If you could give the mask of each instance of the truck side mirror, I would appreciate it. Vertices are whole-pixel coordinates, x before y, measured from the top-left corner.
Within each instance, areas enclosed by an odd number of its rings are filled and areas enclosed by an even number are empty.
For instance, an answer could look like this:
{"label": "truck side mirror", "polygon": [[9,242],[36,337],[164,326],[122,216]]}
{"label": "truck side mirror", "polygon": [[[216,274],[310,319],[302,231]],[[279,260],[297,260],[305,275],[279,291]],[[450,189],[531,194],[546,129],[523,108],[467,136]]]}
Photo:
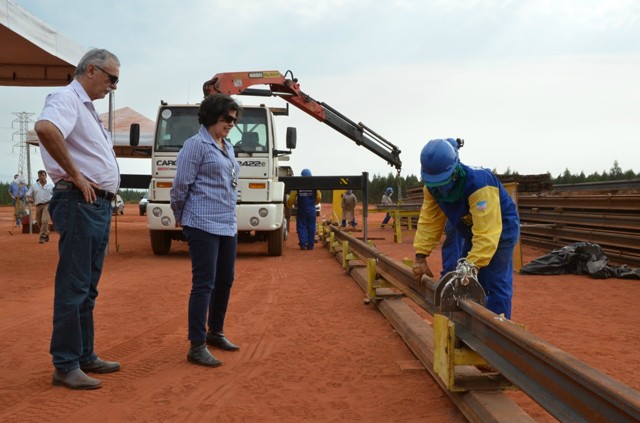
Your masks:
{"label": "truck side mirror", "polygon": [[139,123],[132,123],[130,127],[129,142],[130,146],[135,147],[139,145],[140,135],[140,127]]}
{"label": "truck side mirror", "polygon": [[286,138],[286,145],[287,149],[292,150],[290,149],[295,149],[297,140],[297,132],[295,127],[287,127]]}

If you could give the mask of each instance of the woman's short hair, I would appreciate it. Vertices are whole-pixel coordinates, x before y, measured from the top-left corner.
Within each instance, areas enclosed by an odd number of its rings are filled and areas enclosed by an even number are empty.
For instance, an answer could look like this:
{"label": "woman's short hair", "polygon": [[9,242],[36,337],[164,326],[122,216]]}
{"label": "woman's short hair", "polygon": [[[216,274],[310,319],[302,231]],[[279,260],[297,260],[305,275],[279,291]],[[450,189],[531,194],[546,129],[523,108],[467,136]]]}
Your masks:
{"label": "woman's short hair", "polygon": [[231,110],[237,111],[237,118],[240,119],[242,112],[242,106],[227,94],[217,93],[205,97],[205,99],[201,102],[198,114],[199,123],[203,125],[207,128],[217,123],[220,117],[227,116]]}
{"label": "woman's short hair", "polygon": [[91,50],[84,55],[81,59],[76,68],[74,74],[76,76],[84,74],[89,64],[93,63],[95,65],[102,66],[106,66],[109,61],[113,61],[119,68],[120,64],[119,59],[112,53],[105,49],[96,49]]}

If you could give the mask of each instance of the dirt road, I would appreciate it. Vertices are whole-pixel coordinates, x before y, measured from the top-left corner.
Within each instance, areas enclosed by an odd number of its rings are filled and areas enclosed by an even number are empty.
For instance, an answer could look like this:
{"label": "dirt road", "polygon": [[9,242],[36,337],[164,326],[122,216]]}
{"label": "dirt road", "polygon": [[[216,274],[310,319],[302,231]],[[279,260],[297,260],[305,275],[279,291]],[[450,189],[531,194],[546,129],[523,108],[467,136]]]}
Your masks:
{"label": "dirt road", "polygon": [[[122,371],[100,377],[104,388],[87,392],[76,392],[51,385],[52,362],[48,353],[52,311],[53,276],[57,259],[57,234],[52,233],[50,243],[39,245],[37,236],[11,232],[11,208],[0,208],[0,247],[3,253],[0,259],[0,358],[4,365],[0,377],[0,421],[95,421],[338,422],[403,422],[412,421],[461,422],[465,420],[425,371],[406,369],[416,359],[376,308],[363,305],[363,293],[325,249],[299,251],[293,232],[282,257],[266,257],[264,244],[241,245],[225,332],[230,339],[241,346],[240,352],[213,351],[225,364],[212,370],[187,363],[186,314],[190,282],[190,264],[186,244],[175,243],[170,256],[156,257],[150,251],[145,218],[138,216],[136,205],[127,205],[113,230],[96,309],[96,349],[102,358],[121,361]],[[640,389],[640,350],[638,300],[640,292],[639,281],[595,280],[581,276],[546,277],[516,276],[513,320],[526,324],[528,330],[636,389]],[[398,259],[410,255],[412,234],[406,232],[403,245],[393,244],[390,229],[382,230],[373,225],[371,234],[380,250]],[[518,402],[539,421],[553,420],[522,394],[512,393]],[[540,250],[524,249],[525,261],[543,254]],[[381,220],[381,215],[372,215],[373,222]]]}

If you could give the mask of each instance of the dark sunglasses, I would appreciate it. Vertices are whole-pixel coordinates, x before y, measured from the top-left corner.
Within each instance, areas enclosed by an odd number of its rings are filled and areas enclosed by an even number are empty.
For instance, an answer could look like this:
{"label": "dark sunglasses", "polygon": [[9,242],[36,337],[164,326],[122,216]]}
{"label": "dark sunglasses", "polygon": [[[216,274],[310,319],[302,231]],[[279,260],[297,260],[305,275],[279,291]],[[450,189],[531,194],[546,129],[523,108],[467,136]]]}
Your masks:
{"label": "dark sunglasses", "polygon": [[116,85],[119,81],[119,77],[111,74],[103,69],[99,66],[94,64],[95,67],[104,73],[108,76],[111,83],[112,84]]}
{"label": "dark sunglasses", "polygon": [[237,117],[234,117],[230,115],[226,115],[221,117],[221,119],[225,121],[227,123],[232,123],[232,121],[235,125],[237,123],[238,119]]}

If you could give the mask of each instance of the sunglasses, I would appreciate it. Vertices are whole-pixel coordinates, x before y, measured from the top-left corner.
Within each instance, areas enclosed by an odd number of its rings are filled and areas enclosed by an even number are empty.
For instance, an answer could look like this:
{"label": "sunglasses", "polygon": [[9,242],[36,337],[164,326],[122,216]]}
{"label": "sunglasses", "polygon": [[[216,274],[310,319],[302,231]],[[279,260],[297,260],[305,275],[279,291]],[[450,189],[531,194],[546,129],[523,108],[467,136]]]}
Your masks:
{"label": "sunglasses", "polygon": [[238,120],[238,118],[230,115],[226,115],[221,117],[221,119],[225,121],[227,123],[232,123],[236,124]]}
{"label": "sunglasses", "polygon": [[110,83],[114,85],[118,83],[119,81],[119,77],[111,74],[103,69],[99,66],[94,64],[95,67],[104,73],[109,77]]}

